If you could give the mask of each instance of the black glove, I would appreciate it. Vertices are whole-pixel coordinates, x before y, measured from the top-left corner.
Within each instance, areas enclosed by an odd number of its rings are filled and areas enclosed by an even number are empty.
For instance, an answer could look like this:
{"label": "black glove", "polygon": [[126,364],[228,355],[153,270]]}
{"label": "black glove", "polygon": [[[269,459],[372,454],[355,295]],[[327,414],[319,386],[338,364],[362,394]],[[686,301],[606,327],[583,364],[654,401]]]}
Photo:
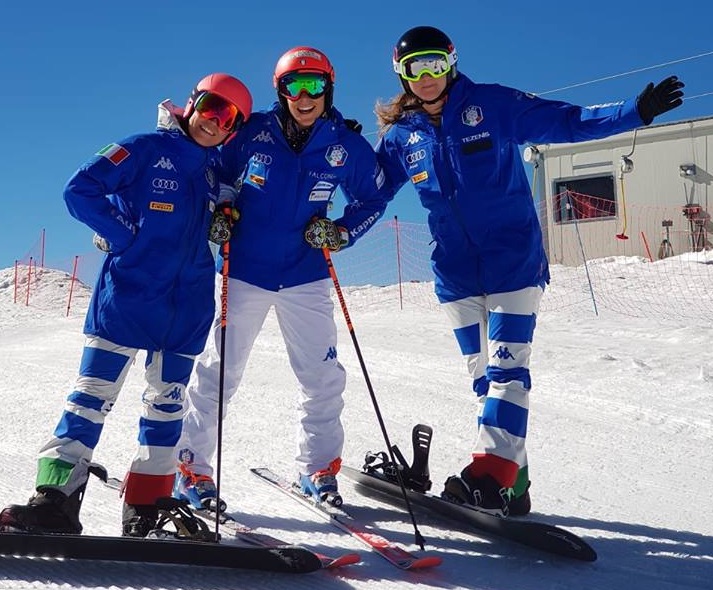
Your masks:
{"label": "black glove", "polygon": [[649,125],[655,117],[671,110],[681,105],[683,101],[682,98],[684,93],[680,90],[686,85],[675,76],[670,76],[662,81],[656,86],[651,82],[645,88],[637,98],[637,110],[644,124]]}
{"label": "black glove", "polygon": [[230,240],[232,233],[232,229],[234,225],[240,218],[240,213],[236,208],[229,204],[217,205],[212,217],[208,237],[209,241],[221,246]]}
{"label": "black glove", "polygon": [[345,119],[344,121],[347,127],[351,130],[357,133],[361,134],[361,132],[363,128],[362,126],[357,120],[353,119]]}
{"label": "black glove", "polygon": [[321,249],[325,247],[332,251],[337,251],[348,244],[349,240],[349,235],[347,230],[342,227],[338,227],[332,220],[325,218],[312,220],[305,229],[305,239],[311,247]]}

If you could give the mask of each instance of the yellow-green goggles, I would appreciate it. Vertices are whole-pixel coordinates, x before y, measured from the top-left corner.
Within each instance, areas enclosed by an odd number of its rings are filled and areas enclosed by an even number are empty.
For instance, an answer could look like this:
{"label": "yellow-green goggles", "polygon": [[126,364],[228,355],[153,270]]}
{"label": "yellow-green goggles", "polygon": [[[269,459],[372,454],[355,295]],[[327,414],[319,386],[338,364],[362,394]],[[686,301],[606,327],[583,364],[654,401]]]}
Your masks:
{"label": "yellow-green goggles", "polygon": [[448,52],[437,50],[430,50],[412,53],[405,56],[398,61],[394,63],[394,70],[402,79],[414,82],[419,80],[426,74],[434,78],[439,78],[448,74],[455,63],[455,59]]}

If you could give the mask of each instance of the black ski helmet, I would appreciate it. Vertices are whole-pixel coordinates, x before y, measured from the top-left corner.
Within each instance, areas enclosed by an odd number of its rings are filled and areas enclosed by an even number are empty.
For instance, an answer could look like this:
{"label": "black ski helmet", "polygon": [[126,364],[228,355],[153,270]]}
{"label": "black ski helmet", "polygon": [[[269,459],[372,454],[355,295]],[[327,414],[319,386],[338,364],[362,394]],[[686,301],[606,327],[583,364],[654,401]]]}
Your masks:
{"label": "black ski helmet", "polygon": [[[401,35],[395,46],[392,60],[395,72],[399,73],[399,61],[404,57],[415,52],[433,50],[439,50],[447,53],[452,64],[451,69],[447,75],[447,82],[446,91],[450,86],[456,75],[457,52],[454,45],[450,39],[443,31],[431,26],[420,26],[410,29]],[[399,75],[401,83],[407,93],[412,94],[406,81]]]}

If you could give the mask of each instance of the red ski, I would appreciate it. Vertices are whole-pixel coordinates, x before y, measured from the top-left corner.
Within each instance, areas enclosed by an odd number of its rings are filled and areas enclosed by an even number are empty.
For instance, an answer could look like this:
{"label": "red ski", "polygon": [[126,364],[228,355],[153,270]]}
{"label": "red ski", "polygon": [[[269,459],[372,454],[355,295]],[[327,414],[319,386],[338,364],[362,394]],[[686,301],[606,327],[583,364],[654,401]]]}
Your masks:
{"label": "red ski", "polygon": [[371,548],[388,561],[400,569],[411,570],[428,568],[438,566],[443,562],[439,556],[418,556],[395,544],[378,534],[369,530],[362,525],[342,507],[338,508],[323,502],[319,503],[314,502],[310,497],[306,496],[292,483],[267,468],[254,468],[250,471],[263,481],[271,485],[311,510],[341,530],[353,536]]}

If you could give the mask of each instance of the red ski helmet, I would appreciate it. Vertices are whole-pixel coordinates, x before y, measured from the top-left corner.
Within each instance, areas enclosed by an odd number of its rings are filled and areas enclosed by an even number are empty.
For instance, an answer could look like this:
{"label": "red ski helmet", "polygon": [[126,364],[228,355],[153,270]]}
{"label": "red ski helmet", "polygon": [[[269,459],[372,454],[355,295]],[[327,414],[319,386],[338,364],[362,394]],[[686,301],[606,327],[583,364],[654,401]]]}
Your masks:
{"label": "red ski helmet", "polygon": [[[273,86],[278,89],[279,80],[288,73],[320,73],[325,75],[328,81],[328,85],[325,95],[325,112],[331,108],[333,99],[333,87],[335,80],[335,72],[333,67],[327,56],[319,50],[308,46],[299,46],[291,49],[284,53],[279,59],[276,65],[273,77]],[[278,91],[278,99],[284,104],[284,98]]]}
{"label": "red ski helmet", "polygon": [[184,110],[183,116],[187,119],[193,114],[195,103],[202,94],[209,93],[219,96],[237,107],[241,117],[236,123],[234,131],[225,139],[224,144],[231,139],[242,125],[248,120],[252,110],[252,96],[247,88],[241,81],[234,77],[223,73],[213,73],[201,79],[192,91]]}

